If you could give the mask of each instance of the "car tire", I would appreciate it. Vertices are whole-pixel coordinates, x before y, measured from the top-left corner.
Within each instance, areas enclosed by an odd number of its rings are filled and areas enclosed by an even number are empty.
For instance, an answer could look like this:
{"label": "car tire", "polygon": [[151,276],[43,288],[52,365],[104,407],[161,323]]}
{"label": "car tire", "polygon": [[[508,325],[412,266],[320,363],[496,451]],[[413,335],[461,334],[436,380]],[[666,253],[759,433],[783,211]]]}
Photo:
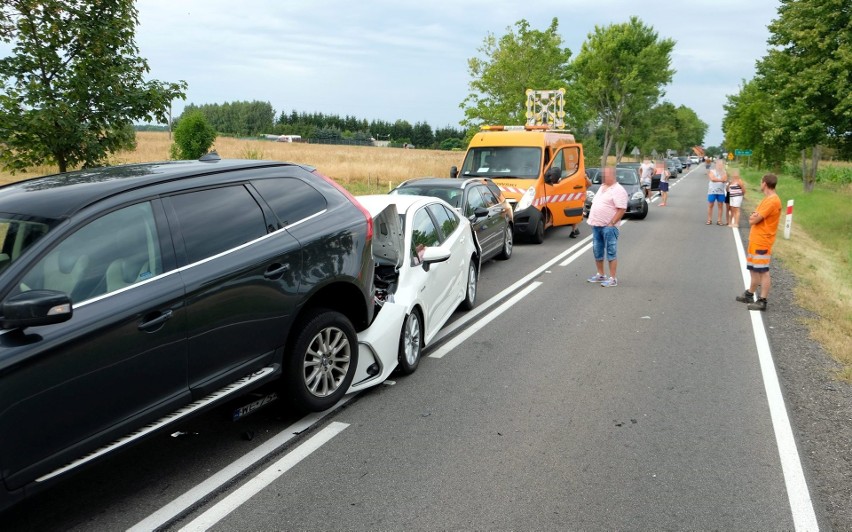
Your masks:
{"label": "car tire", "polygon": [[540,219],[537,224],[535,231],[531,237],[531,241],[536,244],[541,244],[544,240],[544,220]]}
{"label": "car tire", "polygon": [[474,308],[476,298],[478,277],[476,265],[474,259],[472,258],[469,264],[466,288],[465,291],[465,297],[460,306],[465,310],[470,310]]}
{"label": "car tire", "polygon": [[513,230],[511,225],[507,225],[504,231],[504,239],[502,248],[501,253],[497,256],[501,260],[507,260],[511,257],[513,249]]}
{"label": "car tire", "polygon": [[635,218],[639,220],[645,219],[648,213],[649,209],[649,203],[645,201],[643,201],[641,210],[635,215]]}
{"label": "car tire", "polygon": [[349,319],[341,313],[328,309],[316,309],[305,316],[292,330],[299,331],[289,350],[285,353],[284,374],[282,378],[283,394],[291,398],[293,407],[301,411],[319,412],[330,408],[347,392],[356,371],[358,360],[358,345],[356,332]]}
{"label": "car tire", "polygon": [[408,315],[404,321],[400,338],[398,357],[398,372],[403,375],[408,375],[415,372],[420,362],[422,352],[423,324],[419,311],[415,309]]}

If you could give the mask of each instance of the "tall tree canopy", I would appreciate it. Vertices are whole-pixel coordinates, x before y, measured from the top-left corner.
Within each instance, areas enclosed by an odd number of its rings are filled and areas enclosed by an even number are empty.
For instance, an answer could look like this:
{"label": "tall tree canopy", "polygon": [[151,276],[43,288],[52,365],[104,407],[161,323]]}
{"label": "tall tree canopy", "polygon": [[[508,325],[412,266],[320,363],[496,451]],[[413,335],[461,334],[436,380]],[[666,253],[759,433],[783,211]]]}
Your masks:
{"label": "tall tree canopy", "polygon": [[828,144],[836,147],[848,157],[852,152],[852,11],[847,0],[780,0],[779,17],[770,24],[769,52],[757,65],[757,80],[761,88],[771,99],[778,112],[773,113],[773,121],[767,133],[770,142],[787,143],[804,154],[806,149],[811,149],[814,163],[804,176],[805,191],[812,189],[820,145]]}
{"label": "tall tree canopy", "polygon": [[515,32],[511,27],[507,27],[507,34],[499,38],[489,33],[478,50],[482,56],[468,59],[468,68],[471,79],[469,84],[471,92],[460,105],[465,115],[462,125],[471,128],[485,123],[500,124],[522,124],[526,122],[525,113],[526,89],[557,89],[567,86],[570,81],[569,61],[572,51],[562,47],[562,39],[558,32],[558,18],[553,18],[549,27],[545,31],[533,30],[525,19],[515,23]]}
{"label": "tall tree canopy", "polygon": [[0,142],[3,146],[0,161],[5,168],[14,171],[49,162],[57,164],[61,172],[78,165],[88,167],[102,163],[109,153],[131,147],[136,140],[127,132],[134,121],[155,119],[164,123],[173,99],[184,98],[185,82],[168,83],[143,79],[150,69],[146,60],[140,57],[134,36],[139,16],[132,0],[4,0],[0,6],[0,39],[13,44],[13,55],[0,59]]}
{"label": "tall tree canopy", "polygon": [[603,151],[601,160],[603,166],[617,139],[622,124],[632,122],[632,113],[646,113],[664,93],[662,88],[671,81],[674,71],[671,67],[671,55],[675,42],[670,39],[660,39],[655,31],[641,22],[637,17],[631,17],[627,23],[615,24],[604,27],[596,26],[594,31],[589,34],[572,66],[577,76],[575,86],[604,129]]}

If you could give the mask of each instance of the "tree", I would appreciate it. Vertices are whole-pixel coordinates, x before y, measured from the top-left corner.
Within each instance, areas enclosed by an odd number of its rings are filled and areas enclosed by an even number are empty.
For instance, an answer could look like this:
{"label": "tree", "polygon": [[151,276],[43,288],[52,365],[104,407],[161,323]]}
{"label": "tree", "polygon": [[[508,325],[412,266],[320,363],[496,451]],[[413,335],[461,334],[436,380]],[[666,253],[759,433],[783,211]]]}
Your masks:
{"label": "tree", "polygon": [[173,99],[184,98],[185,82],[171,83],[144,80],[143,76],[149,72],[147,61],[140,57],[134,38],[139,15],[132,0],[5,0],[0,8],[0,39],[14,44],[13,55],[0,59],[0,140],[6,147],[0,154],[0,162],[6,169],[14,171],[49,162],[55,163],[62,173],[78,165],[88,167],[101,164],[110,153],[131,147],[133,141],[126,133],[135,120],[165,121]]}
{"label": "tree", "polygon": [[423,122],[419,122],[414,125],[411,138],[412,143],[417,147],[424,148],[432,148],[435,141],[435,138],[431,126],[427,123]]}
{"label": "tree", "polygon": [[550,26],[545,31],[531,30],[527,20],[521,20],[515,23],[516,33],[508,26],[508,33],[499,39],[489,32],[479,50],[483,57],[475,57],[468,60],[470,93],[459,106],[464,110],[465,118],[461,123],[468,129],[484,124],[525,124],[525,90],[530,89],[556,89],[567,86],[570,82],[569,62],[572,51],[562,47],[562,39],[558,32],[558,18],[553,18]]}
{"label": "tree", "polygon": [[679,152],[686,152],[694,146],[702,145],[709,126],[699,118],[695,111],[688,107],[681,105],[676,110],[677,137],[678,137],[676,146]]}
{"label": "tree", "polygon": [[[768,95],[779,112],[773,114],[773,120],[766,134],[770,142],[789,142],[792,147],[801,151],[803,160],[803,183],[805,192],[813,190],[821,145],[833,145],[846,155],[852,153],[852,11],[847,0],[781,0],[778,17],[769,25],[770,35],[768,42],[771,47],[765,57],[758,62],[757,69],[760,88]],[[810,166],[804,164],[807,150],[811,150],[812,162]]]}
{"label": "tree", "polygon": [[724,106],[725,114],[722,124],[725,140],[724,144],[733,150],[740,149],[751,149],[753,153],[753,159],[759,167],[765,165],[780,167],[784,161],[788,142],[782,142],[770,141],[765,132],[772,129],[772,122],[775,109],[769,95],[762,91],[756,79],[743,83],[738,94],[727,96],[727,102]]}
{"label": "tree", "polygon": [[198,159],[209,150],[216,138],[216,131],[207,120],[202,112],[197,109],[188,113],[184,112],[178,122],[174,132],[174,142],[171,148],[172,159]]}
{"label": "tree", "polygon": [[594,32],[589,34],[573,64],[577,76],[575,86],[604,129],[603,151],[601,161],[602,166],[612,150],[622,123],[631,120],[631,114],[645,112],[652,107],[663,94],[663,86],[671,81],[674,71],[670,68],[672,51],[675,43],[672,39],[660,39],[651,27],[645,25],[636,17],[631,17],[629,22],[602,27],[596,26]]}

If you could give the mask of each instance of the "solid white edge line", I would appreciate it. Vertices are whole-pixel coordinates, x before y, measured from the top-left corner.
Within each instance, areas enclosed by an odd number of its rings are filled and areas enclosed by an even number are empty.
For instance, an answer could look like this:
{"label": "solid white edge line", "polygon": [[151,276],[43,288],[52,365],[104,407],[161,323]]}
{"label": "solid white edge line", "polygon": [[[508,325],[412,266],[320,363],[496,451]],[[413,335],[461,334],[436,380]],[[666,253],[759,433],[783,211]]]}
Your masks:
{"label": "solid white edge line", "polygon": [[[760,311],[749,311],[765,390],[789,502],[795,529],[799,532],[820,530],[818,524],[795,440],[778,379],[768,340]],[[750,288],[750,275],[746,269],[746,261],[741,238],[737,228],[732,228],[745,287]]]}
{"label": "solid white edge line", "polygon": [[333,422],[250,480],[181,529],[182,532],[206,531],[251,498],[333,438],[347,428],[349,424],[338,422]]}
{"label": "solid white edge line", "polygon": [[287,427],[265,442],[178,497],[141,521],[129,528],[127,532],[146,532],[157,529],[166,525],[203,499],[279,448],[288,441],[317,423],[325,417],[353,399],[359,393],[354,393],[345,396],[331,408],[325,411],[308,415]]}
{"label": "solid white edge line", "polygon": [[536,281],[529,285],[471,326],[448,342],[440,347],[437,351],[429,355],[430,358],[435,358],[439,359],[443,357],[486,325],[532,291],[543,283]]}

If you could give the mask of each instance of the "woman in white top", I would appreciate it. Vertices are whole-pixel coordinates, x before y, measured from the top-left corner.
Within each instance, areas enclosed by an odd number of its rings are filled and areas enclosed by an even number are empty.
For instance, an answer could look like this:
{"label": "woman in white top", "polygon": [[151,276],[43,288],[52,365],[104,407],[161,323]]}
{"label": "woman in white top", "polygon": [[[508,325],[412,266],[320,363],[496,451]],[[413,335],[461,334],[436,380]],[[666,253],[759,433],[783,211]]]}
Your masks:
{"label": "woman in white top", "polygon": [[734,168],[731,172],[730,180],[728,186],[729,199],[731,211],[730,226],[737,227],[739,226],[739,216],[742,204],[745,194],[745,186],[739,175],[739,169]]}

